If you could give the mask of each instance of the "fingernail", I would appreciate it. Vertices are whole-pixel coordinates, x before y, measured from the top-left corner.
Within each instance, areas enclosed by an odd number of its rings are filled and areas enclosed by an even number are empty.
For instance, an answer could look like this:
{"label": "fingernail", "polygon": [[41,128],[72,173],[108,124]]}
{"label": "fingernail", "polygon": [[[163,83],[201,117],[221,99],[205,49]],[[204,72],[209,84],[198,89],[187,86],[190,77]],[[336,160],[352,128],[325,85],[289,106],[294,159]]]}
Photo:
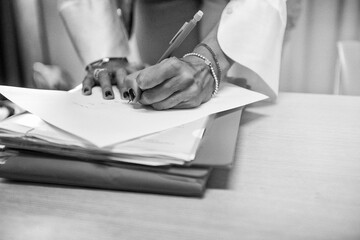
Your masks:
{"label": "fingernail", "polygon": [[124,92],[123,95],[124,99],[127,99],[129,97],[129,93],[128,92]]}
{"label": "fingernail", "polygon": [[111,91],[110,90],[106,90],[108,91],[105,91],[105,97],[112,97],[113,95]]}
{"label": "fingernail", "polygon": [[83,90],[84,95],[85,94],[89,94],[89,88],[85,87]]}
{"label": "fingernail", "polygon": [[133,101],[135,98],[136,97],[135,92],[131,87],[129,90],[129,93],[131,101]]}

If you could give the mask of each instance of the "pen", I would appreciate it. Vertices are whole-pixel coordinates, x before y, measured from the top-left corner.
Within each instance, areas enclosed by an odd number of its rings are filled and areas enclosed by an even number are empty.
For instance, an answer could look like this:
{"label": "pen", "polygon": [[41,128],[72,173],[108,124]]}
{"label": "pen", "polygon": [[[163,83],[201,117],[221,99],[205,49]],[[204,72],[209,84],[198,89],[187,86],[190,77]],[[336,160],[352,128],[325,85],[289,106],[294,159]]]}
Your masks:
{"label": "pen", "polygon": [[[158,63],[165,59],[169,57],[176,48],[178,48],[185,39],[193,29],[196,25],[198,21],[200,21],[203,15],[203,12],[199,10],[189,22],[185,22],[183,25],[175,35],[170,41],[169,44],[170,45],[158,61],[157,63]],[[127,92],[129,97],[129,102],[133,102],[136,97],[136,95],[134,89],[130,88]]]}
{"label": "pen", "polygon": [[183,25],[175,35],[170,41],[169,44],[170,45],[158,61],[158,63],[167,58],[171,55],[174,50],[180,46],[180,45],[185,39],[193,29],[196,25],[198,21],[200,21],[203,15],[203,12],[199,10],[189,22],[185,22]]}

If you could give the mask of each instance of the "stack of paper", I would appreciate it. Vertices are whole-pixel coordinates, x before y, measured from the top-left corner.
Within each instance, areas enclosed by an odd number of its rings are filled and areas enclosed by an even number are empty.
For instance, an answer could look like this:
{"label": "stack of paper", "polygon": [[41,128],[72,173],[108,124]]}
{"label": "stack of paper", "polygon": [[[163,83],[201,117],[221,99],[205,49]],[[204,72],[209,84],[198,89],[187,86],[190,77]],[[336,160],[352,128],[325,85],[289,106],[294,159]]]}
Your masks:
{"label": "stack of paper", "polygon": [[0,86],[0,93],[10,100],[29,112],[9,119],[0,123],[1,135],[1,143],[7,146],[49,152],[64,155],[82,157],[89,159],[106,159],[151,165],[178,164],[185,164],[194,159],[199,144],[210,115],[216,113],[246,105],[266,98],[265,96],[233,85],[224,83],[221,90],[217,96],[207,103],[195,109],[189,109],[158,111],[143,106],[139,104],[130,104],[120,99],[118,91],[114,88],[115,100],[103,100],[100,88],[94,88],[92,96],[83,96],[79,88],[69,92],[49,90],[30,89],[4,86]]}
{"label": "stack of paper", "polygon": [[203,118],[183,125],[128,141],[100,148],[89,142],[49,124],[45,122],[38,117],[30,113],[26,112],[12,117],[0,122],[0,143],[12,148],[18,148],[61,155],[77,157],[89,160],[111,160],[141,164],[146,165],[155,165],[174,164],[181,165],[193,160],[208,122],[211,118]]}

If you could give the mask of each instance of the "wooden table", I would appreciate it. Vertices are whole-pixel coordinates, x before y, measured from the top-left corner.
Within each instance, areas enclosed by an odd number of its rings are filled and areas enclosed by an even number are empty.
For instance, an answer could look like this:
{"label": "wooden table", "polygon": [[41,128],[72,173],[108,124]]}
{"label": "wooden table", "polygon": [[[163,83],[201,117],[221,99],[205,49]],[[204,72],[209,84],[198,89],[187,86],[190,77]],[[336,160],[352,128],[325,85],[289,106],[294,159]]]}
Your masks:
{"label": "wooden table", "polygon": [[34,239],[38,240],[47,239],[157,239],[278,239],[360,239],[360,97],[281,93],[276,105],[267,104],[249,107],[244,113],[241,125],[235,165],[231,170],[216,171],[210,180],[209,188],[203,198],[189,198],[136,193],[17,183],[0,180],[0,240]]}

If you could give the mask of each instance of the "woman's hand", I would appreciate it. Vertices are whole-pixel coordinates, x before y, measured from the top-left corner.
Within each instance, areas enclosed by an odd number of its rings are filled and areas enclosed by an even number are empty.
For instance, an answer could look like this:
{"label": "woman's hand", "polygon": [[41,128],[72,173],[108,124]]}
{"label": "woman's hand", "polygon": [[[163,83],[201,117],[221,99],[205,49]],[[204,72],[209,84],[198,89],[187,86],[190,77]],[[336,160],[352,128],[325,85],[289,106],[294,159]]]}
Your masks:
{"label": "woman's hand", "polygon": [[[87,74],[84,79],[82,85],[82,91],[84,95],[91,95],[93,87],[98,85],[101,87],[104,100],[105,99],[114,99],[114,94],[112,89],[112,85],[116,85],[120,91],[124,88],[122,79],[123,79],[128,75],[137,71],[144,68],[144,65],[136,64],[129,64],[125,58],[114,58],[108,59],[106,58],[90,65],[87,69]],[[127,97],[121,92],[121,97],[126,99],[130,96]],[[128,84],[128,86],[133,86],[131,87],[136,88],[136,86]]]}
{"label": "woman's hand", "polygon": [[123,81],[123,86],[128,87],[128,85],[133,84],[135,77],[138,88],[134,90],[136,95],[134,101],[138,101],[142,104],[151,106],[155,109],[160,110],[172,108],[193,108],[197,107],[210,99],[214,90],[214,80],[210,72],[208,67],[203,60],[195,56],[189,56],[184,58],[180,59],[174,57],[164,60],[158,64],[151,66],[140,71],[136,75],[138,76],[131,75],[122,80]]}

